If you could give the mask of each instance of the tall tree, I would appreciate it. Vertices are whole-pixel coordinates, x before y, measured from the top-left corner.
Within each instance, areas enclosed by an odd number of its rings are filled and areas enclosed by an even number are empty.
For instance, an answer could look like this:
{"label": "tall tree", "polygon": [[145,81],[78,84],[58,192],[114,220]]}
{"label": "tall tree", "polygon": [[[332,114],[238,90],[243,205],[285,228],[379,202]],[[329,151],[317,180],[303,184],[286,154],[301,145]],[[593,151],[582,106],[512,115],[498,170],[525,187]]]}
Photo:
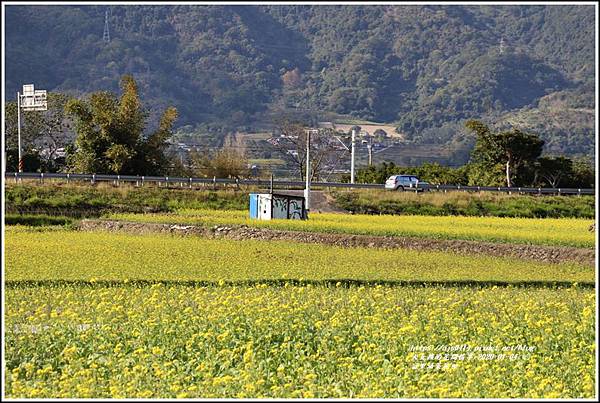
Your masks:
{"label": "tall tree", "polygon": [[553,188],[557,188],[563,180],[572,174],[573,167],[573,162],[570,158],[560,157],[551,158],[549,157],[539,157],[536,164],[538,168],[538,176],[545,180],[548,185]]}
{"label": "tall tree", "polygon": [[501,163],[504,166],[506,183],[508,187],[513,186],[513,177],[514,173],[523,163],[535,161],[541,154],[544,143],[537,135],[525,133],[517,129],[498,133],[492,133],[486,125],[478,121],[471,120],[466,123],[467,128],[475,132],[477,139],[475,147],[472,154],[472,162],[491,166]]}
{"label": "tall tree", "polygon": [[569,179],[569,186],[575,187],[586,188],[594,188],[596,185],[596,178],[595,165],[592,159],[584,158],[578,158],[573,160],[573,164],[572,175]]}
{"label": "tall tree", "polygon": [[168,170],[168,161],[165,155],[167,145],[166,141],[172,136],[172,127],[177,115],[176,109],[170,106],[163,114],[157,130],[147,137],[143,135],[147,114],[143,109],[138,93],[137,85],[132,76],[126,75],[121,80],[122,95],[118,101],[115,95],[107,92],[97,92],[92,94],[89,101],[79,100],[71,100],[66,107],[67,113],[75,118],[77,137],[74,147],[69,154],[68,161],[71,170],[77,172],[153,175],[162,173]]}

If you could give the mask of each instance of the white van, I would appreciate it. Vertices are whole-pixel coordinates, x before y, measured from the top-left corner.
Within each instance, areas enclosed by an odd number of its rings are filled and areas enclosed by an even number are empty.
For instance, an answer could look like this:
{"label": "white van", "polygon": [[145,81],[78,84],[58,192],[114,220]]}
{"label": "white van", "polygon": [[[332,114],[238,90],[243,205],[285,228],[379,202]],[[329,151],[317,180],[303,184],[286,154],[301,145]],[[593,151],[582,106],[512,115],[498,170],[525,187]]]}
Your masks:
{"label": "white van", "polygon": [[402,191],[406,190],[423,191],[427,189],[429,184],[424,181],[420,181],[416,176],[408,175],[391,175],[385,183],[385,190],[395,190]]}

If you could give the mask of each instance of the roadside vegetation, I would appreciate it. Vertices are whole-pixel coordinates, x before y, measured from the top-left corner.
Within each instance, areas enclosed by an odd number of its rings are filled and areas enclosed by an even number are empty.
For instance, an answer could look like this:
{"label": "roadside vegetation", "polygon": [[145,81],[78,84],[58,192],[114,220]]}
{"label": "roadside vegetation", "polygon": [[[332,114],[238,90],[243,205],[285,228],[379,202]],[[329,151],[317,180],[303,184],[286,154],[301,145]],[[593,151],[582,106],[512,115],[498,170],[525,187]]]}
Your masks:
{"label": "roadside vegetation", "polygon": [[366,214],[415,215],[426,215],[445,216],[449,215],[476,216],[516,217],[531,218],[582,218],[593,219],[595,215],[595,201],[594,196],[555,196],[511,195],[499,193],[486,193],[450,192],[446,193],[434,191],[424,193],[363,190],[338,191],[333,194],[337,206],[353,213]]}
{"label": "roadside vegetation", "polygon": [[[12,222],[19,219],[17,214],[41,214],[51,216],[94,217],[110,213],[174,212],[180,209],[246,210],[248,206],[248,193],[258,190],[246,187],[240,189],[190,189],[183,187],[160,188],[155,186],[136,187],[129,185],[113,186],[109,184],[68,184],[59,182],[42,184],[25,181],[21,183],[7,183],[5,190],[6,213],[15,215]],[[420,194],[408,192],[391,192],[376,190],[353,190],[349,191],[332,191],[333,200],[337,206],[352,213],[402,215],[449,215],[548,218],[581,218],[592,219],[595,214],[594,196],[545,196],[511,195],[493,193],[441,192],[427,192]]]}
{"label": "roadside vegetation", "polygon": [[92,186],[88,184],[68,184],[64,183],[42,184],[24,182],[20,184],[7,184],[5,191],[6,212],[16,214],[31,214],[64,215],[79,217],[96,217],[109,212],[169,212],[179,208],[202,208],[226,210],[246,208],[248,195],[244,192],[240,192],[232,190],[221,190],[217,191],[180,188],[163,189],[155,186],[137,187],[126,185],[117,187],[107,184],[99,184]]}

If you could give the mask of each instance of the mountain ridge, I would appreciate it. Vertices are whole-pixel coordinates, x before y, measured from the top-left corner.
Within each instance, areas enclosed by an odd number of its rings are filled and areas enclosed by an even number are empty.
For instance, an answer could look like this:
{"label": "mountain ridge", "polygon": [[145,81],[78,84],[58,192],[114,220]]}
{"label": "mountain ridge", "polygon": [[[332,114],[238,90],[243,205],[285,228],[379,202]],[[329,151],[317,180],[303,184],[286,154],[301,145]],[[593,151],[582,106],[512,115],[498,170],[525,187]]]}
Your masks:
{"label": "mountain ridge", "polygon": [[36,87],[80,95],[99,90],[118,92],[118,81],[123,74],[134,74],[154,121],[158,112],[173,103],[181,113],[177,126],[198,126],[199,133],[210,126],[226,132],[253,128],[273,111],[306,111],[318,121],[326,111],[360,119],[391,123],[415,142],[428,142],[444,137],[438,133],[454,131],[446,143],[464,137],[464,131],[456,130],[457,123],[475,117],[500,128],[511,122],[525,129],[536,130],[550,144],[552,153],[593,155],[595,137],[594,124],[580,114],[563,114],[564,125],[546,123],[556,108],[539,108],[540,99],[559,93],[567,103],[579,103],[579,108],[595,110],[594,92],[594,23],[593,6],[580,5],[480,6],[405,5],[357,6],[310,5],[214,6],[112,6],[109,21],[111,42],[102,41],[105,6],[28,6],[6,5],[6,72],[5,99],[11,102],[21,83],[34,82]]}

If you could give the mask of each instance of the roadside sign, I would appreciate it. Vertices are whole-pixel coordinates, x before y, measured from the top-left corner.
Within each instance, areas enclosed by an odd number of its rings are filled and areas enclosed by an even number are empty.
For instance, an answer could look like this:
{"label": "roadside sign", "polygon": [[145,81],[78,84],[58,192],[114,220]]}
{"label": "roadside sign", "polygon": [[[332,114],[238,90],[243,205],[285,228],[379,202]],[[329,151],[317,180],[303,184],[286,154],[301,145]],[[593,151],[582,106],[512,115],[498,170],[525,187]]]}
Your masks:
{"label": "roadside sign", "polygon": [[29,84],[27,85],[23,85],[23,92],[20,96],[20,104],[22,109],[28,111],[43,111],[47,110],[47,90],[35,90],[33,84]]}

